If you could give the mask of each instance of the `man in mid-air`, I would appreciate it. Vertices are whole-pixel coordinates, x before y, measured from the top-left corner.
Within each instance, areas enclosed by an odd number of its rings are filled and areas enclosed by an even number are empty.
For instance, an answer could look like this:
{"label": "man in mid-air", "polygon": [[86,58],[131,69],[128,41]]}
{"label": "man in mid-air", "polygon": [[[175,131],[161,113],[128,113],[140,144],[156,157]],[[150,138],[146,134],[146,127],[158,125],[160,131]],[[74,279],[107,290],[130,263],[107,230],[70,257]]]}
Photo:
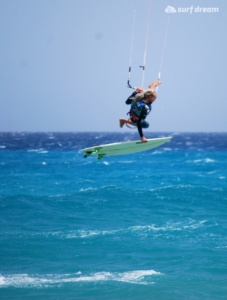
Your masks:
{"label": "man in mid-air", "polygon": [[155,81],[149,85],[149,89],[145,90],[141,88],[137,88],[128,98],[125,103],[128,105],[131,104],[131,108],[129,112],[131,118],[127,119],[123,119],[122,117],[119,121],[120,121],[120,126],[121,128],[126,124],[137,126],[140,137],[142,142],[147,142],[147,139],[144,137],[142,128],[147,128],[149,127],[149,123],[145,121],[145,120],[147,116],[150,112],[152,108],[152,103],[156,100],[157,96],[157,92],[153,89],[157,86],[161,84],[161,82],[157,80]]}

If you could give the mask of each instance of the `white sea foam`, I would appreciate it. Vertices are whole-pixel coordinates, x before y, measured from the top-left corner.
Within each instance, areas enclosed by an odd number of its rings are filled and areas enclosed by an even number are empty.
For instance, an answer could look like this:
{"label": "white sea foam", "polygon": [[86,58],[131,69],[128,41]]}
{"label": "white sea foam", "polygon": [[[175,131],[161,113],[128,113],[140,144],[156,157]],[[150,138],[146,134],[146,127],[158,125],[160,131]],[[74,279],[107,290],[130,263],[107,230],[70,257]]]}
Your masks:
{"label": "white sea foam", "polygon": [[89,187],[85,188],[82,188],[78,191],[81,192],[88,192],[93,191],[112,190],[122,190],[122,188],[115,185],[105,185],[107,186],[102,186],[98,188]]}
{"label": "white sea foam", "polygon": [[32,275],[24,274],[0,275],[0,288],[9,287],[25,287],[29,288],[38,287],[50,287],[57,284],[57,285],[61,284],[81,282],[91,282],[112,281],[116,281],[134,284],[143,284],[141,285],[153,284],[150,277],[156,275],[162,275],[162,273],[151,270],[133,270],[135,271],[119,272],[100,272],[89,274],[83,274],[79,272],[72,274],[62,274]]}
{"label": "white sea foam", "polygon": [[[206,159],[198,159],[193,161],[195,163],[210,163],[215,162],[215,160],[208,158],[204,158]],[[191,161],[187,161],[190,162],[191,162]]]}
{"label": "white sea foam", "polygon": [[56,237],[62,239],[73,239],[86,238],[90,238],[96,236],[101,236],[115,234],[118,232],[122,231],[120,230],[104,231],[94,230],[74,230],[66,232],[61,231],[49,232],[35,233],[31,234],[37,236],[41,235],[44,236],[48,238],[50,236]]}
{"label": "white sea foam", "polygon": [[5,283],[5,277],[4,277],[0,275],[0,286],[4,285]]}
{"label": "white sea foam", "polygon": [[114,234],[118,231],[115,230],[111,231],[107,231],[91,230],[77,230],[79,231],[74,231],[67,233],[69,234],[64,235],[64,237],[69,239],[74,238],[84,238],[91,237],[99,235],[103,235]]}
{"label": "white sea foam", "polygon": [[191,223],[190,221],[188,225],[184,225],[183,228],[184,229],[195,229],[199,228],[203,226],[203,224],[207,222],[207,220],[201,220],[203,221],[196,222],[192,221]]}
{"label": "white sea foam", "polygon": [[27,152],[33,152],[43,154],[50,152],[44,149],[40,148],[41,149],[28,149]]}
{"label": "white sea foam", "polygon": [[215,162],[215,160],[208,158],[206,158],[205,161],[206,162],[210,163],[211,162]]}
{"label": "white sea foam", "polygon": [[130,233],[134,235],[145,237],[149,235],[158,233],[162,235],[170,232],[194,230],[203,227],[207,220],[197,221],[192,220],[188,220],[185,222],[168,222],[162,225],[163,226],[158,226],[154,224],[144,225],[133,226],[125,228],[109,230],[73,230],[66,232],[62,231],[50,232],[36,233],[32,235],[42,235],[47,237],[52,236],[62,239],[84,239],[91,238],[99,236],[116,235],[122,235]]}
{"label": "white sea foam", "polygon": [[161,154],[163,153],[163,151],[157,150],[156,150],[152,152],[152,155]]}
{"label": "white sea foam", "polygon": [[91,191],[95,191],[98,189],[96,188],[89,187],[84,189],[82,188],[78,191],[80,192],[86,192]]}
{"label": "white sea foam", "polygon": [[193,230],[202,227],[203,227],[207,220],[198,221],[190,220],[186,222],[179,222],[173,223],[175,222],[169,222],[165,224],[162,226],[157,226],[154,224],[150,225],[138,226],[133,226],[128,229],[132,231],[132,232],[137,234],[140,235],[146,235],[150,232],[152,231],[155,232],[170,232],[174,231]]}
{"label": "white sea foam", "polygon": [[160,187],[155,188],[153,189],[148,190],[152,192],[153,192],[165,190],[170,189],[175,189],[173,190],[180,189],[184,189],[193,188],[193,186],[189,184],[180,184],[178,185],[167,185]]}
{"label": "white sea foam", "polygon": [[130,228],[133,232],[141,233],[145,232],[144,233],[151,231],[179,231],[183,229],[179,227],[174,224],[166,224],[165,226],[157,227],[153,224],[153,225],[138,226],[134,226]]}
{"label": "white sea foam", "polygon": [[28,149],[27,152],[35,152],[42,151],[44,149]]}
{"label": "white sea foam", "polygon": [[172,149],[170,148],[165,147],[161,149],[165,150],[163,151],[172,151]]}

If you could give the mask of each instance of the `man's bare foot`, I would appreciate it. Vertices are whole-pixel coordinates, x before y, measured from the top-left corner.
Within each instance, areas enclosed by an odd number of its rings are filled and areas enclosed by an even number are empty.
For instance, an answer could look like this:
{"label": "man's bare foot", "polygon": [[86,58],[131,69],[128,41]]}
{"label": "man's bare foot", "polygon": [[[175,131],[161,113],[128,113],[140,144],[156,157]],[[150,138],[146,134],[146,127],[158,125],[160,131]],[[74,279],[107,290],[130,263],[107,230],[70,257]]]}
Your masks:
{"label": "man's bare foot", "polygon": [[125,122],[125,120],[123,119],[118,120],[120,121],[120,127],[122,128],[124,126]]}
{"label": "man's bare foot", "polygon": [[141,136],[141,141],[143,142],[147,142],[147,139],[143,136],[142,138]]}

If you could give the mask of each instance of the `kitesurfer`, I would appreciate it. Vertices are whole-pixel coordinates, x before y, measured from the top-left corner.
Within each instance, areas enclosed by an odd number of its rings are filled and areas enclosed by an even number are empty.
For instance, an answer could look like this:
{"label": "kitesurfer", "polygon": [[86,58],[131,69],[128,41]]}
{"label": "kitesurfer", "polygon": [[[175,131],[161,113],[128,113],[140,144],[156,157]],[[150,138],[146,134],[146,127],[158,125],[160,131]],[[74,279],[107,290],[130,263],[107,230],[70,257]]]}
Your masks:
{"label": "kitesurfer", "polygon": [[124,119],[122,118],[118,121],[120,121],[120,126],[121,128],[126,124],[137,126],[140,137],[142,142],[147,142],[147,139],[144,137],[142,128],[147,128],[149,127],[149,123],[145,120],[152,108],[152,103],[156,100],[157,96],[157,94],[155,90],[154,90],[156,86],[160,85],[161,83],[160,81],[156,80],[149,85],[149,89],[145,90],[141,88],[137,88],[128,98],[125,103],[128,105],[131,104],[131,108],[129,112],[130,118],[128,119]]}

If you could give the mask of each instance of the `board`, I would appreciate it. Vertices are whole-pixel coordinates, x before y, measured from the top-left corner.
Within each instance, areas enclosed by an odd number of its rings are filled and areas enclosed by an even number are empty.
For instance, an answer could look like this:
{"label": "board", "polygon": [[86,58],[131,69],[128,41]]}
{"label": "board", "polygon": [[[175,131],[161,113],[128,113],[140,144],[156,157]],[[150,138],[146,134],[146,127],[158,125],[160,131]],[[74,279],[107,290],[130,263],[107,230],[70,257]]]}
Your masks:
{"label": "board", "polygon": [[162,138],[158,138],[148,139],[145,143],[140,140],[134,141],[123,142],[108,144],[90,147],[91,148],[86,148],[81,150],[82,153],[85,154],[85,158],[91,155],[97,155],[99,160],[100,159],[104,156],[111,156],[129,154],[135,153],[152,149],[157,147],[169,141],[172,137],[160,137]]}

